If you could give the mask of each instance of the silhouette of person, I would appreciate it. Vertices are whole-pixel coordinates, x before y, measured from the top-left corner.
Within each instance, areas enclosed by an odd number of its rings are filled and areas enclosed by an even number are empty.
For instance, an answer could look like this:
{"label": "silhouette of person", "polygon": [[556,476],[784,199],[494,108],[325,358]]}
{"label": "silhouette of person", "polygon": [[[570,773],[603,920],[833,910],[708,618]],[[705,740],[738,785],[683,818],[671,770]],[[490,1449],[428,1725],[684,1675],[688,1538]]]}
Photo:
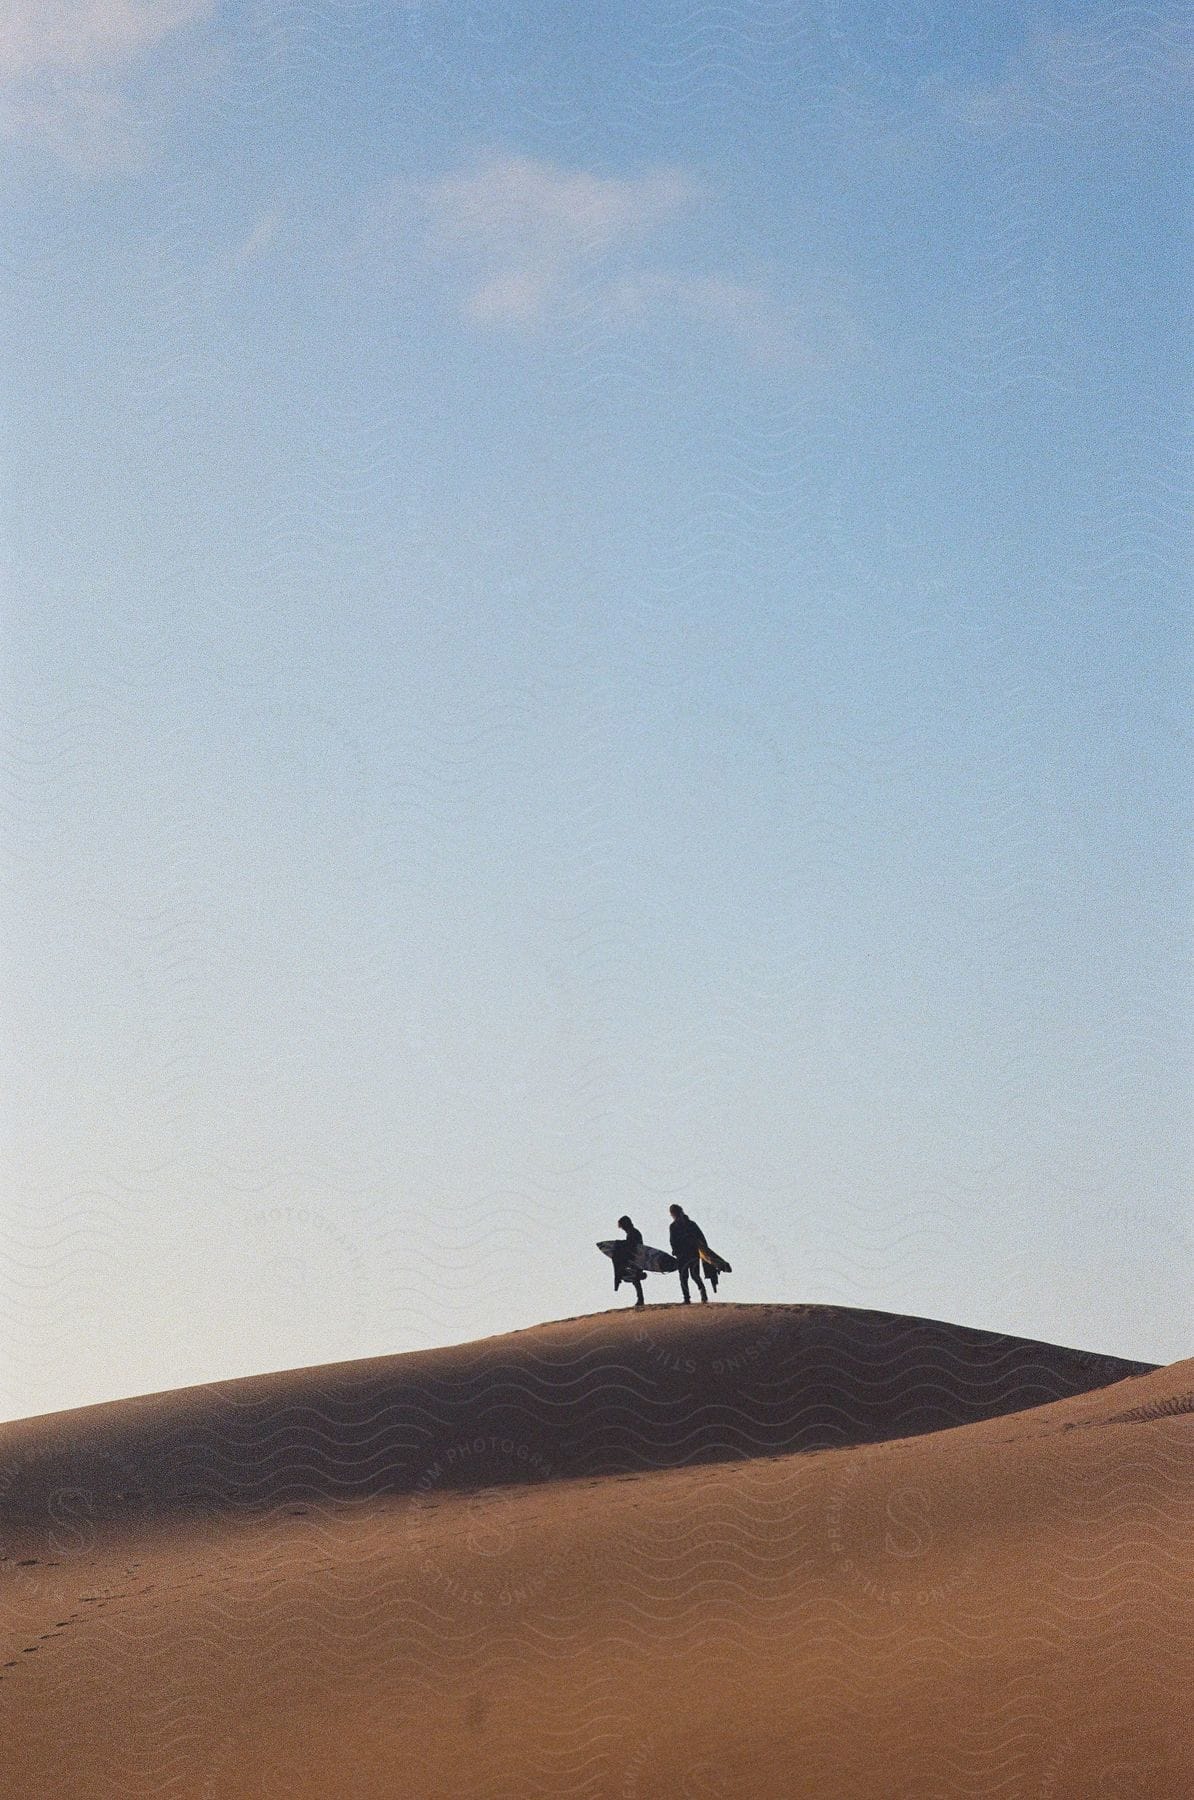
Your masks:
{"label": "silhouette of person", "polygon": [[694,1280],[702,1302],[707,1302],[708,1297],[701,1276],[699,1252],[702,1247],[708,1248],[701,1228],[683,1210],[678,1204],[672,1204],[669,1210],[671,1215],[670,1236],[671,1251],[678,1263],[683,1303],[690,1304],[689,1279]]}
{"label": "silhouette of person", "polygon": [[617,1222],[624,1233],[624,1242],[616,1245],[612,1259],[614,1267],[614,1287],[615,1293],[624,1280],[630,1282],[636,1289],[636,1308],[645,1306],[641,1272],[630,1264],[631,1257],[643,1244],[643,1236],[628,1216],[623,1215]]}

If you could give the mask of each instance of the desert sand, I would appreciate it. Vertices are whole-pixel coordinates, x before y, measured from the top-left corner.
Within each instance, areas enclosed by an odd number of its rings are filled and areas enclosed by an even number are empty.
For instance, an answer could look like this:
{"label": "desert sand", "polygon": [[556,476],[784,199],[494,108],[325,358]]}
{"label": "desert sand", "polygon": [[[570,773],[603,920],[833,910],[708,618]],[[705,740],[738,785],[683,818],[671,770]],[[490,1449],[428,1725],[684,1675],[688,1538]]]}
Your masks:
{"label": "desert sand", "polygon": [[1157,1368],[928,1321],[836,1308],[714,1305],[621,1310],[443,1350],[235,1381],[0,1425],[0,1753],[4,1794],[121,1800],[161,1795],[222,1800],[583,1796],[593,1800],[795,1797],[828,1800],[1187,1800],[1194,1791],[1194,1361]]}

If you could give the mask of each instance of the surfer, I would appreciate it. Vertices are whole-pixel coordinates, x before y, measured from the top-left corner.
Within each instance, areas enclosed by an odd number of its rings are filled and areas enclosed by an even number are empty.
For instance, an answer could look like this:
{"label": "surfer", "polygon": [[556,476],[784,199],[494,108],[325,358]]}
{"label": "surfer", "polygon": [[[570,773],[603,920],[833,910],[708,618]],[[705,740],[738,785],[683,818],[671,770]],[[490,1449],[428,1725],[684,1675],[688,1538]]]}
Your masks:
{"label": "surfer", "polygon": [[670,1236],[671,1250],[678,1263],[683,1303],[690,1304],[689,1281],[690,1277],[694,1280],[702,1302],[707,1302],[708,1298],[700,1271],[700,1251],[708,1246],[700,1226],[693,1222],[678,1204],[672,1204],[669,1210],[671,1215]]}
{"label": "surfer", "polygon": [[629,1281],[636,1289],[636,1307],[644,1307],[644,1300],[641,1271],[630,1266],[630,1259],[643,1245],[643,1236],[628,1216],[623,1215],[617,1222],[624,1233],[624,1242],[616,1244],[611,1254],[614,1267],[614,1287],[615,1293],[623,1280]]}

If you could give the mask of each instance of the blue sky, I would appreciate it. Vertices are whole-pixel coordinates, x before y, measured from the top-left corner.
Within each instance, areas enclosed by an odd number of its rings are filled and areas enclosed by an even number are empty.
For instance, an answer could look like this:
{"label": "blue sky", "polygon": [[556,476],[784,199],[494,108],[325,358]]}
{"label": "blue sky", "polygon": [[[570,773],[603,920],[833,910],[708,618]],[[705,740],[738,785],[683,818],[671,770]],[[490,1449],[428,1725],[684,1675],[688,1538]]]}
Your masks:
{"label": "blue sky", "polygon": [[608,1270],[591,1247],[627,1208],[655,1242],[678,1195],[736,1267],[728,1298],[830,1301],[920,1313],[1160,1360],[1184,1355],[1192,1268],[1188,496],[1188,44],[1178,9],[753,4],[556,7],[463,0],[218,5],[209,0],[10,0],[0,11],[4,333],[7,1135],[0,1406],[8,1416],[199,1380],[452,1341],[607,1305]]}

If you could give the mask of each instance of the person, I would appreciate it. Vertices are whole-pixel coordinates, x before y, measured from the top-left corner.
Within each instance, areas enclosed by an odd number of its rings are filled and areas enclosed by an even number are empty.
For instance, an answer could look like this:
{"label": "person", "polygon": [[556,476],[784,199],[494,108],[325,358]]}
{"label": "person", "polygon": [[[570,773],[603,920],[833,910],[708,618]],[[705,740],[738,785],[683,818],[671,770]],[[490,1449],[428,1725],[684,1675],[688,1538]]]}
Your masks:
{"label": "person", "polygon": [[678,1263],[683,1303],[690,1304],[689,1277],[694,1280],[702,1302],[707,1302],[708,1298],[701,1275],[699,1251],[707,1246],[702,1230],[677,1203],[670,1206],[670,1248]]}
{"label": "person", "polygon": [[641,1271],[632,1265],[630,1259],[643,1244],[643,1236],[628,1216],[623,1215],[617,1223],[624,1233],[625,1241],[616,1246],[612,1259],[614,1267],[614,1289],[616,1293],[623,1280],[630,1282],[635,1288],[637,1297],[635,1304],[636,1308],[644,1307],[644,1301]]}

